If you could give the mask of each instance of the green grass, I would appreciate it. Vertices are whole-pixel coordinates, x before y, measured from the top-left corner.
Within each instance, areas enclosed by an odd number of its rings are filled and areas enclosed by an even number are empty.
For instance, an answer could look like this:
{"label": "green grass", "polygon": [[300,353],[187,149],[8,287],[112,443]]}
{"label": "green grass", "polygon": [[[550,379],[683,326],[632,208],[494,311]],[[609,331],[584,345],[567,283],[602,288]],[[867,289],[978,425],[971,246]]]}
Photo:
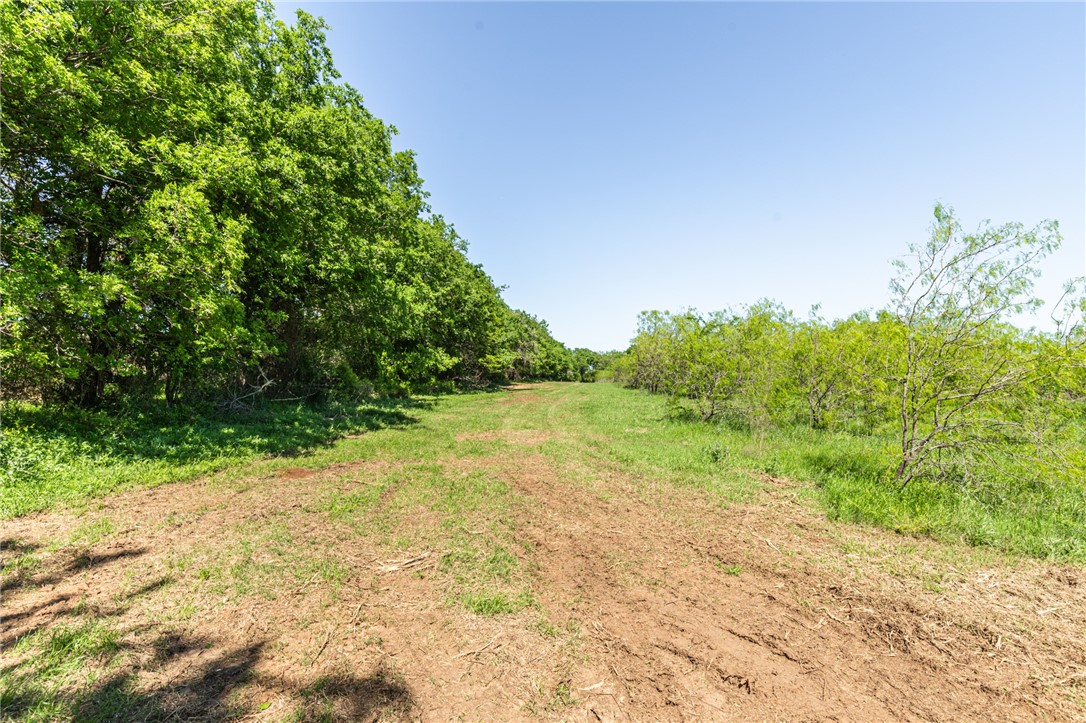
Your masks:
{"label": "green grass", "polygon": [[516,613],[535,604],[533,596],[527,592],[521,592],[513,597],[503,592],[484,593],[465,593],[460,600],[461,604],[472,613],[485,616],[495,616]]}
{"label": "green grass", "polygon": [[[106,688],[99,685],[99,675],[108,674],[111,666],[124,649],[121,632],[99,620],[86,620],[74,624],[52,627],[22,638],[14,646],[11,652],[21,660],[0,670],[0,708],[6,720],[12,717],[26,721],[43,721],[63,719],[108,720],[115,703],[121,703],[118,689],[105,695]],[[82,695],[91,690],[97,691],[94,715],[80,714],[86,703]]]}
{"label": "green grass", "polygon": [[870,524],[904,534],[930,537],[947,542],[965,541],[970,544],[1045,559],[1086,564],[1086,483],[1022,484],[996,479],[988,480],[985,489],[970,491],[916,480],[903,490],[888,482],[886,472],[892,464],[895,439],[888,437],[863,437],[798,428],[769,431],[759,436],[725,426],[671,418],[663,399],[612,385],[577,386],[565,397],[582,400],[577,410],[567,409],[564,418],[577,421],[577,434],[607,437],[594,445],[602,455],[618,461],[624,468],[713,492],[725,500],[746,499],[761,485],[756,479],[763,473],[802,482],[799,492],[818,503],[829,517],[846,522]]}
{"label": "green grass", "polygon": [[717,565],[720,570],[726,574],[733,576],[739,576],[742,572],[742,567],[738,564],[728,564],[718,561]]}
{"label": "green grass", "polygon": [[[932,547],[878,536],[875,543],[841,539],[842,552],[875,560],[887,573],[919,580],[934,593],[946,583],[945,568],[963,554],[962,542],[981,548],[972,555],[998,557],[1002,552],[1086,564],[1086,494],[1082,485],[1014,486],[996,479],[974,493],[916,482],[901,491],[884,482],[894,440],[791,428],[761,434],[674,417],[662,398],[608,384],[550,384],[518,392],[466,394],[353,407],[268,409],[245,417],[189,417],[179,414],[120,418],[113,427],[105,414],[48,415],[22,406],[4,435],[1,512],[8,517],[40,509],[88,506],[88,500],[115,490],[160,484],[216,471],[210,483],[246,488],[286,467],[324,469],[335,463],[365,461],[362,467],[348,465],[297,483],[311,491],[301,509],[331,531],[310,537],[291,525],[295,511],[274,509],[223,528],[220,535],[168,561],[168,583],[192,594],[165,593],[160,618],[170,625],[199,617],[204,608],[254,596],[321,594],[333,605],[342,589],[369,584],[379,594],[386,574],[426,576],[450,606],[478,616],[522,615],[539,635],[575,647],[581,637],[576,619],[557,627],[536,597],[537,562],[517,523],[537,500],[523,493],[500,465],[509,461],[549,467],[546,482],[608,497],[621,488],[655,502],[662,493],[702,493],[723,506],[765,500],[766,476],[787,477],[798,500],[844,522],[874,525],[908,535],[944,540],[952,544]],[[5,718],[27,721],[172,719],[180,716],[166,691],[142,689],[138,636],[80,605],[63,622],[19,639],[0,673],[0,707]],[[2,540],[4,585],[30,584],[53,552],[70,546],[78,553],[124,532],[102,512],[86,515],[72,531],[38,547],[15,539]],[[302,692],[298,720],[324,719],[351,708],[351,691],[361,685],[406,710],[409,692],[390,674],[359,681],[345,673],[323,678]],[[559,711],[574,701],[569,682],[559,678],[536,691],[533,704],[541,713]],[[379,561],[350,562],[337,548],[355,535],[380,548]],[[424,564],[385,574],[377,570],[380,561],[424,559]],[[221,696],[213,677],[193,681],[209,703]],[[721,575],[747,575],[737,560],[716,560]],[[164,526],[182,525],[202,515],[203,508],[161,521]],[[622,574],[624,557],[608,560]]]}
{"label": "green grass", "polygon": [[[676,417],[662,398],[608,384],[551,384],[522,391],[467,394],[350,406],[272,405],[247,415],[195,415],[191,412],[51,413],[26,405],[7,405],[0,445],[0,517],[11,517],[64,505],[75,505],[119,489],[160,484],[215,472],[213,479],[227,484],[295,465],[319,469],[336,462],[375,460],[387,463],[382,472],[350,491],[330,491],[323,504],[330,521],[377,539],[394,550],[439,549],[453,552],[456,563],[446,570],[459,588],[454,598],[495,583],[509,586],[498,591],[515,599],[524,588],[519,562],[508,580],[495,579],[491,555],[512,546],[511,512],[519,501],[503,481],[483,465],[451,467],[447,461],[541,453],[554,464],[563,483],[591,488],[606,474],[619,471],[647,491],[654,486],[703,491],[724,505],[753,501],[764,486],[764,474],[798,481],[796,492],[835,519],[1052,560],[1086,563],[1086,485],[1013,485],[997,479],[973,493],[916,481],[902,491],[887,483],[885,473],[893,458],[893,438],[863,437],[798,428],[769,431],[761,434]],[[82,534],[87,540],[113,532],[104,524]],[[243,587],[247,570],[234,570]]]}
{"label": "green grass", "polygon": [[150,486],[189,479],[223,470],[240,470],[253,460],[296,460],[326,449],[343,435],[391,427],[406,427],[418,421],[415,414],[429,404],[426,400],[381,400],[364,404],[329,404],[316,406],[293,403],[270,403],[259,409],[242,413],[221,413],[214,409],[89,411],[76,409],[46,409],[37,405],[8,403],[2,408],[3,429],[0,433],[0,520],[66,504],[74,504],[126,488]]}
{"label": "green grass", "polygon": [[756,435],[744,430],[675,417],[662,398],[608,384],[588,385],[549,385],[532,393],[543,396],[547,403],[519,407],[516,423],[527,427],[560,429],[564,435],[542,444],[542,452],[561,464],[578,463],[591,469],[617,468],[637,478],[706,491],[725,504],[752,500],[764,486],[762,475],[788,478],[799,483],[796,493],[821,507],[833,520],[877,526],[900,533],[974,545],[1042,559],[1086,564],[1086,484],[1021,485],[991,479],[985,489],[973,492],[917,481],[902,490],[887,482],[886,473],[893,461],[894,439],[888,436],[864,437],[799,428],[773,430]]}

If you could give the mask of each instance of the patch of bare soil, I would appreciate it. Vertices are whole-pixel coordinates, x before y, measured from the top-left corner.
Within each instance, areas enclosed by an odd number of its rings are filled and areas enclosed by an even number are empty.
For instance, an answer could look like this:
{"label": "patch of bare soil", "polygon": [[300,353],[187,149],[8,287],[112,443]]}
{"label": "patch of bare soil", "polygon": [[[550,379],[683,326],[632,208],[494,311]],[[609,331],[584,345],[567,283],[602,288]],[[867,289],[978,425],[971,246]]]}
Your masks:
{"label": "patch of bare soil", "polygon": [[[912,570],[899,574],[895,565],[923,565],[915,550],[936,545],[875,531],[833,525],[801,503],[787,481],[767,479],[769,490],[758,503],[725,508],[695,491],[659,488],[615,469],[573,484],[544,455],[524,454],[445,460],[454,467],[474,466],[499,476],[518,492],[514,528],[539,606],[508,617],[478,617],[449,602],[438,549],[392,552],[330,520],[323,504],[330,492],[362,489],[382,470],[371,462],[343,464],[317,471],[295,470],[228,488],[208,482],[162,487],[109,498],[99,513],[112,519],[118,531],[102,543],[46,550],[87,520],[59,513],[5,522],[2,537],[42,556],[41,568],[10,580],[4,593],[3,666],[18,663],[13,641],[91,613],[124,630],[128,664],[141,700],[174,717],[195,720],[317,718],[344,720],[504,720],[531,717],[560,720],[1085,720],[1081,686],[1086,684],[1086,585],[1079,569],[1037,562],[988,570],[941,571],[937,586]],[[251,591],[217,583],[213,562],[270,570],[278,556],[300,551],[313,556],[313,573],[300,577],[266,575]],[[279,543],[246,531],[270,529],[287,542]]]}
{"label": "patch of bare soil", "polygon": [[[1086,645],[1081,633],[1086,616],[1086,598],[1075,571],[1038,564],[1019,570],[993,570],[962,579],[937,594],[841,553],[830,523],[782,494],[765,504],[722,508],[687,492],[651,495],[617,476],[604,487],[609,500],[554,485],[541,461],[520,457],[511,476],[539,503],[525,533],[541,553],[540,595],[549,609],[564,610],[581,621],[589,636],[591,653],[573,677],[573,689],[586,691],[580,705],[588,718],[679,719],[845,719],[852,720],[1071,719],[1085,716],[1074,685],[1086,678]],[[853,537],[885,546],[891,556],[896,546],[929,544],[869,531],[852,530]]]}
{"label": "patch of bare soil", "polygon": [[499,441],[514,445],[527,446],[536,446],[554,438],[555,434],[539,430],[512,430],[505,429],[456,435],[456,441],[460,442],[473,440],[486,441]]}

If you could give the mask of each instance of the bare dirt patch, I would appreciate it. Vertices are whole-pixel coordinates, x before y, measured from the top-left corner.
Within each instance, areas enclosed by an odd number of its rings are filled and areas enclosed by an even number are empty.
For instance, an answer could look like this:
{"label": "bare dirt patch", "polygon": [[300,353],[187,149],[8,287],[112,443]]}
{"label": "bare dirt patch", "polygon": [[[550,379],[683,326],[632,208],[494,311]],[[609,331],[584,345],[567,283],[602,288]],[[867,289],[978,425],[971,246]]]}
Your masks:
{"label": "bare dirt patch", "polygon": [[499,441],[514,445],[527,446],[536,446],[556,437],[554,433],[538,430],[494,430],[482,432],[461,434],[456,436],[456,441],[460,442],[476,440],[481,441]]}
{"label": "bare dirt patch", "polygon": [[315,474],[314,470],[298,467],[294,467],[282,470],[278,474],[278,478],[287,480],[296,479],[303,479],[311,476]]}

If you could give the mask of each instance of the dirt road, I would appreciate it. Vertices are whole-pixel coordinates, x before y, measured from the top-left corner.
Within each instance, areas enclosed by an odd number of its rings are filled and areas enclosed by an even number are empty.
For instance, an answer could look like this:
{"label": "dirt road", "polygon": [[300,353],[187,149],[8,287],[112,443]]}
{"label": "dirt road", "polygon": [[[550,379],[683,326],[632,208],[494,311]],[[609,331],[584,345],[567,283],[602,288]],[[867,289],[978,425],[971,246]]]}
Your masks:
{"label": "dirt road", "polygon": [[[117,495],[82,513],[56,512],[2,523],[8,567],[18,554],[35,563],[5,576],[2,664],[16,684],[5,702],[14,719],[59,690],[86,719],[307,720],[1055,720],[1086,719],[1086,575],[1075,567],[981,555],[977,551],[828,522],[794,481],[765,477],[751,501],[726,505],[703,490],[658,482],[606,455],[551,453],[550,449],[598,448],[605,440],[570,436],[568,393],[553,384],[483,401],[487,429],[452,428],[428,465],[429,493],[411,492],[417,476],[401,457],[376,453],[323,466],[304,463],[238,481],[204,480]],[[479,569],[512,569],[504,578],[524,599],[492,614],[462,604],[466,583],[455,553],[477,543]],[[68,631],[116,630],[111,648],[88,655],[81,673],[34,673],[32,658]],[[497,509],[479,502],[468,515],[452,514],[432,489],[452,490],[450,480],[486,481],[509,500]],[[343,502],[363,497],[368,504],[355,516]],[[440,430],[452,418],[436,417],[421,427]]]}

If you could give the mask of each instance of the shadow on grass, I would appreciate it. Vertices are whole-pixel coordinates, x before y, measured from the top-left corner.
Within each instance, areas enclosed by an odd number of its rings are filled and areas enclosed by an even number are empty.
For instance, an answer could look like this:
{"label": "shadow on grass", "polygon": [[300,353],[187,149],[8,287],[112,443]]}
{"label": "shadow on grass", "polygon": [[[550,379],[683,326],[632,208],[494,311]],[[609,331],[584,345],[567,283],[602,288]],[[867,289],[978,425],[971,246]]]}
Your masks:
{"label": "shadow on grass", "polygon": [[[0,593],[11,593],[22,588],[56,584],[69,575],[103,566],[119,560],[140,556],[146,553],[147,548],[127,548],[104,553],[94,553],[85,548],[74,547],[65,555],[66,559],[60,566],[41,574],[35,569],[17,568],[13,571],[3,570],[4,574],[0,581]],[[38,549],[39,546],[16,543],[18,547],[6,541],[0,542],[0,548],[9,553],[13,551]],[[5,615],[5,620],[10,621],[13,616]]]}
{"label": "shadow on grass", "polygon": [[845,451],[817,449],[802,454],[801,458],[802,464],[817,475],[824,474],[839,475],[850,479],[878,483],[884,478],[887,472],[887,466],[885,462],[869,455],[858,454],[854,451]]}
{"label": "shadow on grass", "polygon": [[[21,639],[47,629],[61,619],[78,615],[80,609],[77,604],[82,595],[75,592],[59,592],[49,599],[24,608],[13,608],[13,594],[17,604],[20,591],[58,585],[69,577],[85,573],[96,574],[100,568],[122,561],[140,557],[147,552],[147,548],[126,548],[105,553],[93,553],[83,548],[74,548],[58,555],[46,570],[19,569],[0,580],[0,592],[6,599],[7,608],[4,612],[2,629],[0,633],[0,649],[9,649]],[[126,612],[134,599],[168,586],[174,579],[167,575],[145,583],[139,588],[114,598],[109,610],[104,613],[99,606],[98,617],[116,617]]]}
{"label": "shadow on grass", "polygon": [[118,411],[45,408],[27,405],[8,405],[4,410],[5,427],[55,450],[63,450],[72,456],[107,458],[113,462],[160,461],[172,464],[182,464],[229,456],[255,455],[270,456],[298,456],[333,442],[344,435],[389,428],[409,427],[419,421],[413,413],[433,406],[433,402],[425,399],[386,399],[357,404],[329,403],[319,404],[268,402],[260,408],[241,412],[225,412],[212,408],[172,410],[163,409]]}
{"label": "shadow on grass", "polygon": [[[4,720],[155,721],[178,720],[228,721],[254,716],[264,711],[266,699],[288,696],[292,711],[279,710],[279,719],[289,714],[292,720],[370,720],[406,717],[416,706],[407,684],[384,668],[367,669],[365,677],[350,669],[339,669],[332,675],[283,676],[257,669],[271,640],[231,647],[211,637],[151,623],[127,625],[123,621],[134,603],[174,583],[170,574],[142,579],[117,595],[85,598],[86,586],[50,587],[70,576],[96,576],[103,570],[131,564],[146,552],[137,546],[99,551],[78,547],[65,550],[12,580],[5,580],[5,607],[0,647],[7,654],[0,670],[0,717]],[[15,538],[2,539],[6,552],[33,553],[41,546]]]}
{"label": "shadow on grass", "polygon": [[[291,720],[370,720],[405,717],[416,705],[409,687],[381,667],[363,678],[347,672],[317,678],[308,684],[256,670],[268,644],[264,641],[226,650],[210,657],[198,655],[215,647],[213,639],[170,631],[161,634],[152,642],[153,658],[140,664],[130,661],[114,671],[77,690],[58,690],[48,671],[27,661],[23,670],[9,671],[8,686],[0,696],[0,707],[9,721],[56,717],[85,721],[156,721],[179,720],[225,721],[255,716],[268,706],[259,702],[261,693],[290,694],[294,708]],[[139,643],[122,642],[110,649],[96,652],[97,660],[126,658],[125,652],[138,652]],[[172,668],[166,675],[150,675],[163,681],[142,685],[137,672],[142,669],[167,673],[166,668]],[[254,684],[251,694],[244,691],[249,684]]]}
{"label": "shadow on grass", "polygon": [[340,720],[344,721],[383,720],[388,716],[398,714],[403,717],[415,706],[411,692],[402,679],[383,668],[379,669],[363,679],[348,673],[320,677],[301,692],[303,700],[297,718],[306,721]]}

